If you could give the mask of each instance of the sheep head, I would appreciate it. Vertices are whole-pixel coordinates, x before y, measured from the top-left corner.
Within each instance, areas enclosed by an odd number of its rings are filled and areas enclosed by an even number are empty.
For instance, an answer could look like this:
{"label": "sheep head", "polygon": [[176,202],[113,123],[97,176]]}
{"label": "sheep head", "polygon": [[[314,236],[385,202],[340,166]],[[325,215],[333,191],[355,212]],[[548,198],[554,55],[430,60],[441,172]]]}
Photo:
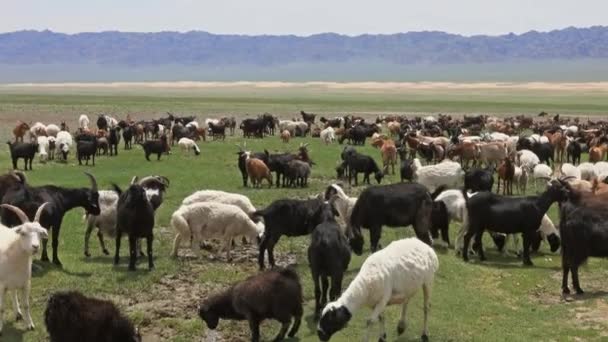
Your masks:
{"label": "sheep head", "polygon": [[338,306],[334,303],[329,303],[323,310],[319,321],[317,327],[317,335],[321,341],[328,341],[334,333],[344,328],[350,320],[352,316],[348,309],[344,306]]}

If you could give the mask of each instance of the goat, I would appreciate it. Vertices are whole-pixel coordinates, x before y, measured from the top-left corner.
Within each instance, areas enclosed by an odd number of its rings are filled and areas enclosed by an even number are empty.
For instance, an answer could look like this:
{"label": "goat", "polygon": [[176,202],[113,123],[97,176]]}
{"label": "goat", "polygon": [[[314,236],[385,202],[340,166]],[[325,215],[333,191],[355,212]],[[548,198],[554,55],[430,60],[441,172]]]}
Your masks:
{"label": "goat", "polygon": [[88,165],[89,159],[93,158],[92,159],[92,165],[95,166],[95,157],[98,148],[97,143],[97,138],[92,141],[88,141],[84,140],[77,141],[76,149],[77,157],[80,166],[82,164],[82,159],[86,160],[86,165]]}
{"label": "goat", "polygon": [[157,160],[160,161],[161,155],[169,152],[169,146],[167,142],[167,138],[164,134],[159,140],[149,140],[142,143],[141,144],[143,148],[145,153],[145,157],[147,161],[150,161],[150,154],[157,154]]}
{"label": "goat", "polygon": [[500,187],[501,179],[503,182],[503,195],[513,195],[513,189],[512,189],[515,170],[515,166],[510,157],[506,157],[498,168],[497,171],[498,176],[497,189],[496,193],[498,194],[500,191]]}
{"label": "goat", "polygon": [[15,126],[13,130],[13,134],[15,138],[15,142],[24,142],[23,138],[30,128],[28,124],[24,122],[18,121],[16,126]]}
{"label": "goat", "polygon": [[17,142],[13,143],[9,141],[8,144],[13,166],[13,169],[17,170],[17,165],[18,159],[24,159],[24,170],[28,171],[28,161],[29,163],[29,170],[32,170],[32,162],[38,150],[38,143],[31,143]]}
{"label": "goat", "polygon": [[262,180],[265,179],[268,181],[269,187],[271,187],[273,182],[272,181],[272,176],[270,170],[262,160],[255,158],[248,158],[246,161],[246,169],[250,179],[253,187],[261,187]]}
{"label": "goat", "polygon": [[108,138],[108,142],[109,146],[110,156],[114,155],[115,156],[119,155],[118,154],[118,146],[120,142],[120,127],[116,126],[118,127],[114,127],[110,128]]}
{"label": "goat", "polygon": [[372,157],[358,153],[359,152],[354,151],[354,153],[347,154],[343,164],[348,173],[349,184],[352,184],[352,180],[354,177],[354,182],[356,187],[358,184],[358,173],[360,172],[364,173],[363,182],[367,182],[367,184],[371,184],[370,183],[369,175],[373,173],[375,176],[376,181],[380,184],[384,176],[383,172],[379,169],[375,161]]}

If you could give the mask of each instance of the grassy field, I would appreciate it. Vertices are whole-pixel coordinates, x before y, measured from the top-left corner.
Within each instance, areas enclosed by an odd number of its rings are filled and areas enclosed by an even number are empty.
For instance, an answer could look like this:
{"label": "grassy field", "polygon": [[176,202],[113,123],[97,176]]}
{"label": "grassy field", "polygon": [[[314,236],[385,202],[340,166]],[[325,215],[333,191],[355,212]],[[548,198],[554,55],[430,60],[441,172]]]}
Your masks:
{"label": "grassy field", "polygon": [[[107,190],[113,182],[125,187],[133,175],[161,174],[170,178],[171,184],[166,200],[157,213],[155,248],[156,270],[148,273],[145,261],[140,263],[136,273],[127,272],[127,251],[123,242],[121,265],[114,268],[111,257],[103,255],[95,238],[91,240],[91,259],[83,256],[84,226],[81,209],[72,210],[65,218],[61,234],[59,255],[64,265],[63,269],[35,261],[32,296],[35,331],[26,333],[22,322],[15,322],[10,303],[5,313],[5,329],[1,341],[47,341],[42,316],[46,299],[53,291],[77,289],[87,294],[114,300],[141,328],[147,341],[192,341],[211,340],[196,314],[197,302],[210,293],[256,272],[256,249],[249,247],[238,251],[232,263],[227,263],[223,254],[207,251],[197,259],[185,248],[180,251],[182,257],[175,259],[169,257],[173,233],[168,225],[170,216],[185,196],[198,189],[218,189],[242,193],[250,197],[256,207],[264,207],[277,198],[303,197],[321,192],[335,177],[334,170],[342,145],[323,146],[317,139],[295,139],[286,146],[276,137],[248,141],[247,146],[253,150],[295,150],[299,142],[309,142],[312,156],[316,163],[309,189],[244,189],[236,165],[236,147],[232,144],[243,142],[241,137],[231,137],[225,142],[201,142],[202,156],[187,155],[177,150],[159,162],[146,162],[139,146],[131,151],[120,150],[118,157],[100,157],[95,167],[78,167],[71,156],[68,165],[53,163],[42,165],[36,162],[33,171],[26,174],[32,185],[51,184],[73,187],[89,186],[83,171],[90,171],[97,177],[100,187]],[[540,254],[533,257],[534,267],[523,267],[517,257],[497,255],[491,243],[487,243],[488,261],[480,264],[474,256],[470,263],[464,263],[450,248],[436,247],[441,262],[432,297],[430,328],[431,340],[438,341],[576,341],[608,340],[608,303],[605,282],[608,271],[607,260],[592,259],[581,271],[581,281],[587,295],[564,300],[560,295],[560,255],[548,253],[545,245]],[[444,111],[458,113],[487,111],[496,114],[520,112],[533,114],[543,110],[594,116],[608,110],[608,100],[596,94],[584,93],[560,96],[548,94],[517,92],[510,94],[483,93],[469,94],[442,92],[427,95],[390,93],[325,92],[310,89],[302,92],[241,89],[232,93],[220,90],[179,92],[158,90],[147,94],[140,90],[118,93],[29,93],[13,90],[0,93],[0,120],[4,139],[16,119],[49,122],[65,120],[74,128],[78,114],[111,113],[123,118],[129,112],[135,119],[157,117],[167,111],[196,114],[202,119],[210,115],[258,113],[266,111],[290,118],[301,109],[323,113],[430,112]],[[278,243],[278,260],[281,265],[295,263],[304,285],[305,303],[305,320],[295,340],[316,341],[315,324],[312,319],[314,295],[305,253],[309,238],[283,238]],[[422,296],[418,295],[408,309],[408,331],[397,339],[396,330],[400,307],[390,307],[387,312],[387,327],[390,341],[418,341],[422,327]],[[229,341],[248,340],[248,323],[221,321],[218,340]],[[361,340],[368,309],[356,313],[348,328],[334,337],[335,341]],[[411,228],[384,229],[382,243],[412,235]],[[362,257],[353,256],[344,285],[349,283],[368,254],[367,249]],[[275,322],[264,323],[262,334],[266,340],[274,336],[280,326]],[[0,150],[0,168],[6,170],[10,165],[7,150]],[[366,145],[361,151],[380,159],[378,151]],[[556,209],[552,208],[549,215],[557,223]],[[388,182],[398,182],[398,176],[389,176]],[[360,187],[347,190],[353,194],[361,192]],[[113,241],[107,241],[109,250],[113,251]],[[455,224],[451,228],[452,239],[456,233]],[[366,248],[369,241],[365,232]]]}

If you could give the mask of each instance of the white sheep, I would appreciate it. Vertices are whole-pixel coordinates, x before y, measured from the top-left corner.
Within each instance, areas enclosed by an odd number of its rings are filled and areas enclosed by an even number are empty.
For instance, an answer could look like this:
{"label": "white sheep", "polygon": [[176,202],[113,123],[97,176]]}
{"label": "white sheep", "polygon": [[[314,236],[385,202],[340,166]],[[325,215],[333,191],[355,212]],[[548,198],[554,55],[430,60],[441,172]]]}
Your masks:
{"label": "white sheep", "polygon": [[456,162],[447,159],[438,164],[432,165],[422,166],[419,159],[415,158],[412,164],[412,169],[414,172],[414,179],[419,183],[427,187],[427,188],[432,193],[438,186],[443,185],[450,187],[455,187],[462,183],[464,176],[464,172],[460,164]]}
{"label": "white sheep", "polygon": [[177,257],[179,249],[182,239],[190,239],[192,236],[192,249],[197,256],[200,251],[200,244],[203,239],[218,238],[223,240],[227,261],[231,260],[230,253],[233,239],[240,236],[253,240],[261,238],[264,232],[264,225],[260,222],[256,223],[240,208],[236,206],[228,204],[208,202],[200,202],[183,206],[173,213],[171,220],[171,225],[176,232],[176,236],[174,242],[172,256]]}
{"label": "white sheep", "polygon": [[580,163],[577,167],[580,171],[581,175],[581,179],[588,181],[591,181],[597,177],[597,176],[594,165],[592,163],[588,162],[582,162],[584,163]]}
{"label": "white sheep", "polygon": [[439,262],[436,254],[432,248],[417,238],[407,238],[391,242],[387,247],[370,255],[362,265],[358,274],[341,296],[337,300],[326,305],[322,312],[317,328],[318,335],[321,340],[327,340],[337,331],[343,328],[357,310],[365,306],[373,309],[367,321],[366,337],[365,341],[369,341],[372,326],[375,322],[380,321],[380,340],[386,340],[386,335],[383,312],[388,305],[402,304],[401,317],[397,327],[398,333],[401,334],[405,331],[406,323],[405,319],[408,301],[422,288],[424,297],[423,312],[424,311],[422,341],[428,341],[428,318],[430,307],[430,299],[432,286],[435,274],[439,266]]}
{"label": "white sheep", "polygon": [[40,156],[40,162],[42,163],[46,162],[49,158],[49,153],[48,155],[49,149],[49,141],[47,137],[45,136],[38,136],[37,139],[39,158]]}
{"label": "white sheep", "polygon": [[320,137],[323,142],[325,142],[325,144],[329,144],[335,141],[335,131],[333,127],[329,126],[321,131],[320,133]]}
{"label": "white sheep", "polygon": [[182,202],[182,206],[188,205],[200,202],[213,202],[234,205],[238,207],[248,215],[256,211],[256,210],[249,198],[243,195],[239,194],[215,190],[201,190],[195,192],[187,197]]}
{"label": "white sheep", "polygon": [[535,181],[535,187],[538,191],[538,180],[543,180],[548,181],[550,180],[553,173],[553,170],[547,165],[543,164],[539,164],[534,167],[533,172],[533,177]]}
{"label": "white sheep", "polygon": [[50,137],[57,137],[60,131],[61,131],[60,127],[54,124],[50,124],[46,126],[46,135]]}
{"label": "white sheep", "polygon": [[345,225],[342,229],[342,232],[347,235],[350,234],[350,218],[354,207],[357,201],[357,197],[351,197],[347,196],[341,186],[337,184],[331,184],[327,190],[334,194],[329,198],[329,202],[331,203],[338,213],[340,217],[343,221]]}
{"label": "white sheep", "polygon": [[67,154],[68,154],[73,143],[72,137],[70,133],[64,131],[60,131],[57,135],[56,140],[56,144],[55,144],[57,152],[61,157],[59,158],[63,158],[63,160],[67,161]]}
{"label": "white sheep", "polygon": [[33,137],[37,137],[41,134],[38,133],[43,133],[43,135],[46,135],[46,127],[43,123],[39,122],[37,122],[30,127],[30,135]]}
{"label": "white sheep", "polygon": [[516,164],[521,167],[526,169],[530,174],[539,163],[540,163],[540,159],[538,157],[535,153],[527,149],[523,149],[517,152]]}
{"label": "white sheep", "polygon": [[603,181],[607,176],[608,178],[608,162],[602,161],[595,163],[594,168],[596,176],[597,177],[599,181]]}
{"label": "white sheep", "polygon": [[85,131],[86,131],[90,128],[88,127],[90,122],[90,121],[87,115],[84,114],[80,115],[80,116],[78,120],[80,130]]}
{"label": "white sheep", "polygon": [[187,152],[191,149],[193,149],[195,153],[195,155],[200,155],[200,150],[195,141],[191,139],[183,137],[185,138],[179,138],[178,144],[182,150]]}
{"label": "white sheep", "polygon": [[561,167],[561,173],[563,177],[570,177],[578,180],[582,179],[582,177],[581,170],[572,164],[568,163],[564,163]]}
{"label": "white sheep", "polygon": [[42,212],[47,203],[43,203],[36,211],[34,222],[30,222],[26,214],[19,208],[2,203],[2,207],[15,213],[20,219],[22,224],[11,229],[4,226],[0,225],[0,334],[1,336],[3,325],[2,314],[4,311],[4,296],[6,291],[14,291],[13,296],[14,309],[18,320],[22,318],[23,316],[19,303],[18,292],[21,291],[21,298],[25,314],[25,322],[27,329],[32,330],[35,326],[31,318],[29,300],[31,288],[31,280],[32,256],[39,250],[41,238],[45,239],[48,238],[47,231],[38,222]]}

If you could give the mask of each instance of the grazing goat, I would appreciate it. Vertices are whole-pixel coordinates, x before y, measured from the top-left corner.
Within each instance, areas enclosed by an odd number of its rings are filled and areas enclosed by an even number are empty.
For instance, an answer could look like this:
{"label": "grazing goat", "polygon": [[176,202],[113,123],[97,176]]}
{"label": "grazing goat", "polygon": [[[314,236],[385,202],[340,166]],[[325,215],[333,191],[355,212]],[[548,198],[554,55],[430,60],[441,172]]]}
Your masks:
{"label": "grazing goat", "polygon": [[119,254],[122,234],[127,234],[129,239],[129,248],[130,254],[129,271],[135,271],[135,267],[137,258],[137,238],[146,238],[147,246],[148,266],[151,271],[154,267],[152,250],[153,238],[153,229],[155,220],[154,215],[154,208],[147,198],[145,189],[140,184],[136,183],[138,177],[134,177],[129,188],[124,193],[117,185],[113,184],[115,191],[120,195],[117,203],[116,246],[116,251],[114,259],[114,265],[118,265],[119,261]]}
{"label": "grazing goat", "polygon": [[[252,276],[232,286],[220,293],[208,297],[200,304],[199,315],[209,329],[216,329],[220,319],[243,320],[248,320],[251,333],[251,342],[258,342],[260,338],[259,326],[263,320],[272,319],[279,321],[282,325],[280,331],[273,341],[282,341],[286,336],[293,337],[298,333],[303,313],[302,303],[303,299],[302,288],[297,273],[291,269],[276,268]],[[287,334],[292,318],[294,322],[291,330]]]}
{"label": "grazing goat", "polygon": [[335,209],[338,213],[346,227],[341,229],[342,233],[350,237],[352,233],[350,227],[350,220],[354,206],[358,199],[354,197],[348,197],[342,188],[339,184],[330,184],[326,189],[324,196],[325,200],[330,202],[330,203]]}
{"label": "grazing goat", "polygon": [[[91,182],[91,188],[66,188],[49,185],[37,187],[32,187],[25,184],[13,187],[5,193],[2,199],[2,203],[10,204],[20,208],[27,213],[29,217],[33,217],[34,212],[42,203],[49,202],[40,220],[41,225],[51,232],[53,253],[52,258],[53,263],[61,267],[61,263],[58,257],[58,252],[59,236],[64,216],[70,210],[77,207],[83,207],[88,214],[97,215],[100,213],[97,184],[95,177],[89,173],[85,173]],[[2,223],[11,226],[16,226],[19,222],[14,215],[8,215],[5,212],[2,216]],[[41,261],[49,261],[47,253],[47,240],[43,240],[43,249],[41,257]]]}
{"label": "grazing goat", "polygon": [[367,321],[366,336],[365,341],[369,341],[369,335],[373,324],[379,321],[381,329],[379,341],[386,341],[386,332],[384,326],[384,310],[389,305],[402,304],[401,316],[396,330],[400,336],[405,331],[406,323],[406,313],[408,302],[418,290],[422,287],[424,298],[423,310],[424,314],[423,321],[422,341],[428,341],[428,317],[430,309],[430,299],[433,280],[439,266],[439,262],[436,254],[432,248],[416,238],[409,238],[391,242],[386,248],[371,255],[365,260],[359,272],[355,278],[337,301],[329,303],[323,310],[317,328],[318,337],[322,341],[328,341],[334,333],[344,328],[357,310],[364,306],[371,308],[372,312]]}
{"label": "grazing goat", "polygon": [[363,239],[360,228],[368,228],[370,232],[370,242],[372,254],[380,248],[379,242],[383,225],[394,227],[412,225],[417,237],[430,245],[432,244],[429,232],[433,202],[431,196],[423,185],[414,183],[400,183],[387,185],[367,187],[360,195],[353,209],[350,222],[353,233],[350,243],[353,250],[357,255],[361,255],[363,250]]}
{"label": "grazing goat", "polygon": [[261,187],[262,181],[264,179],[268,180],[269,188],[273,185],[272,176],[270,170],[263,161],[257,158],[248,158],[246,161],[246,167],[247,173],[249,177],[253,187]]}
{"label": "grazing goat", "polygon": [[423,185],[431,192],[441,185],[445,185],[449,187],[455,187],[462,183],[463,177],[465,173],[459,163],[448,160],[445,160],[439,164],[433,165],[422,166],[419,159],[415,158],[411,166],[414,176],[414,180]]}
{"label": "grazing goat", "polygon": [[187,138],[183,138],[179,139],[178,144],[182,150],[187,152],[191,149],[194,151],[195,155],[200,155],[200,148],[199,148],[194,140]]}
{"label": "grazing goat", "polygon": [[353,153],[348,153],[345,157],[343,164],[342,164],[348,174],[349,185],[352,184],[352,180],[354,177],[354,182],[356,187],[358,184],[358,173],[360,172],[364,173],[363,181],[370,185],[370,174],[374,173],[376,181],[380,184],[384,176],[383,172],[379,169],[375,161],[372,157],[358,153],[359,152],[354,151]]}
{"label": "grazing goat", "polygon": [[56,140],[56,144],[55,142],[57,152],[60,153],[60,160],[67,162],[67,158],[71,147],[73,143],[72,135],[68,132],[62,131],[57,134]]}
{"label": "grazing goat", "polygon": [[110,301],[87,297],[76,291],[58,292],[52,294],[49,299],[44,314],[45,323],[51,342],[77,342],[81,341],[94,342],[118,341],[131,342],[141,342],[141,337],[129,319],[119,311],[117,307]]}
{"label": "grazing goat", "polygon": [[283,130],[285,131],[282,131],[280,136],[281,140],[285,143],[289,143],[291,136],[290,132],[287,130]]}
{"label": "grazing goat", "polygon": [[169,152],[169,146],[167,142],[167,138],[164,134],[159,140],[149,140],[142,143],[141,144],[143,148],[145,153],[145,157],[147,161],[150,161],[150,154],[157,154],[157,160],[160,161],[161,155]]}
{"label": "grazing goat", "polygon": [[32,170],[32,162],[35,156],[38,151],[38,143],[31,143],[15,142],[13,143],[9,141],[8,144],[13,166],[13,169],[17,170],[17,163],[20,158],[24,160],[24,170],[27,171],[28,169],[28,162],[29,164],[29,170]]}
{"label": "grazing goat", "polygon": [[[541,223],[542,218],[552,203],[560,200],[565,197],[566,193],[562,186],[555,182],[551,182],[546,191],[539,196],[519,197],[506,197],[487,192],[481,192],[470,198],[467,193],[463,191],[467,209],[467,222],[463,224],[467,232],[464,237],[463,259],[468,262],[468,249],[471,238],[475,235],[475,243],[478,247],[480,261],[486,260],[482,244],[483,233],[486,229],[495,232],[508,234],[523,233],[523,265],[533,265],[530,256],[530,246]],[[559,248],[560,240],[556,233],[547,237],[553,253]]]}
{"label": "grazing goat", "polygon": [[292,187],[306,187],[311,172],[311,168],[309,164],[300,160],[291,160],[288,164],[286,171],[285,176],[288,180],[288,185]]}
{"label": "grazing goat", "polygon": [[[321,222],[313,231],[311,235],[311,242],[308,249],[308,259],[314,284],[315,302],[315,317],[318,318],[321,310],[327,302],[328,282],[328,278],[331,278],[331,288],[329,292],[329,300],[333,301],[337,299],[341,292],[343,276],[348,267],[351,258],[351,254],[348,239],[342,232],[334,217],[338,213],[331,204],[324,204],[321,210],[320,218]],[[320,281],[323,285],[321,289]]]}
{"label": "grazing goat", "polygon": [[13,298],[14,308],[18,321],[23,317],[19,304],[18,292],[21,291],[21,299],[24,306],[25,314],[25,322],[28,330],[34,329],[34,324],[31,317],[29,301],[31,285],[32,255],[36,253],[39,249],[40,243],[40,238],[47,239],[47,232],[39,223],[40,217],[47,203],[43,203],[36,211],[33,222],[31,222],[26,214],[19,208],[2,203],[1,207],[14,213],[19,219],[21,223],[12,230],[0,225],[0,336],[2,333],[2,315],[4,311],[3,301],[7,290],[13,291]]}

